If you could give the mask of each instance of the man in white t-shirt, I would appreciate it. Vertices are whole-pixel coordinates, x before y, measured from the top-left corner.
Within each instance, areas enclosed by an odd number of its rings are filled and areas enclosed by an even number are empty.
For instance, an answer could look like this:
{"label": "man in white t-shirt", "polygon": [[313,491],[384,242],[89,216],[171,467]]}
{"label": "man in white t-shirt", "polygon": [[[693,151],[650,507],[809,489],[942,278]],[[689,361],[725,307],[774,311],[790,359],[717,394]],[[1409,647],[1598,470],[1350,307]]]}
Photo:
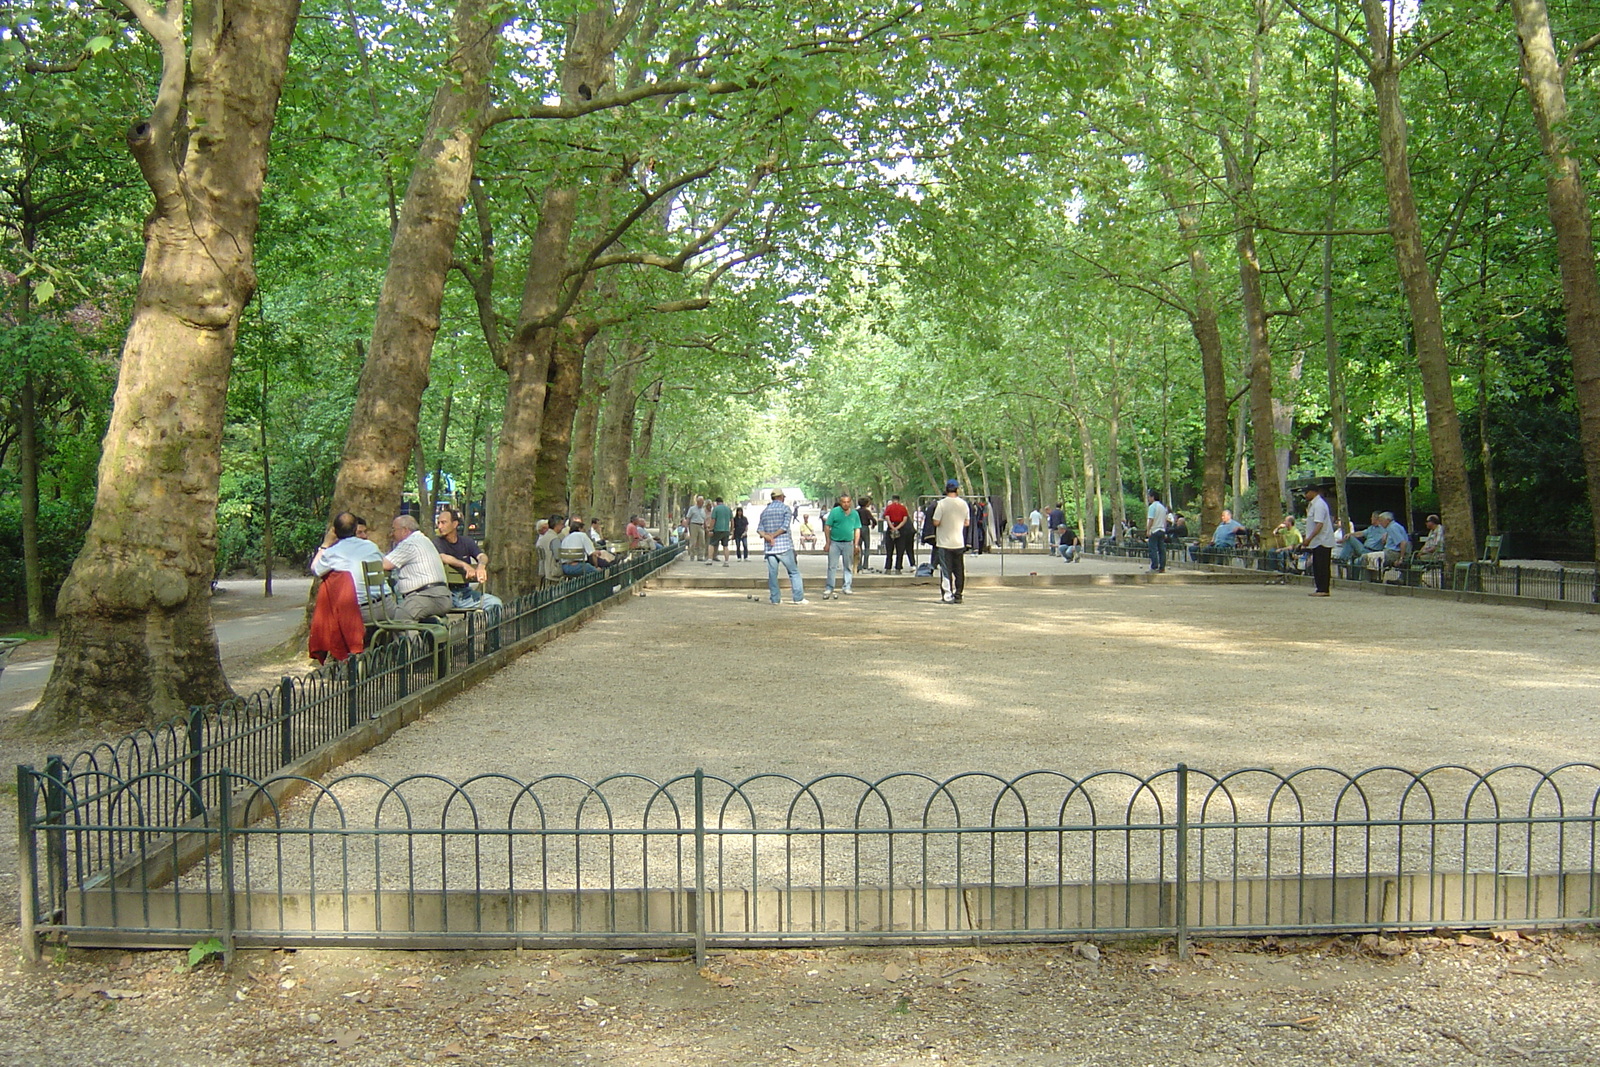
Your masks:
{"label": "man in white t-shirt", "polygon": [[964,586],[964,555],[966,547],[966,531],[970,523],[970,506],[959,496],[959,482],[953,478],[946,482],[946,495],[935,506],[932,516],[932,522],[935,529],[935,563],[941,570],[941,600],[946,603],[961,603]]}
{"label": "man in white t-shirt", "polygon": [[1151,573],[1163,573],[1166,565],[1165,545],[1168,511],[1161,501],[1158,493],[1152,489],[1147,492],[1148,502],[1146,532]]}
{"label": "man in white t-shirt", "polygon": [[1305,546],[1310,550],[1312,574],[1315,588],[1310,596],[1325,597],[1330,596],[1331,557],[1335,539],[1329,507],[1323,498],[1319,486],[1309,485],[1303,490],[1308,506]]}

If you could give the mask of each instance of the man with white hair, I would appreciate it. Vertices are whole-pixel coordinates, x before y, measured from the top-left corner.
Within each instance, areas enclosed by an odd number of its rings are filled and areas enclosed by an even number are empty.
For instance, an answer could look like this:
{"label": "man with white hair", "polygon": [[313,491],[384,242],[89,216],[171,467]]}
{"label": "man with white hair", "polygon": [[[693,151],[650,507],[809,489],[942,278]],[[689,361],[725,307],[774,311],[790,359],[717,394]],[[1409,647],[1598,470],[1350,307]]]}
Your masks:
{"label": "man with white hair", "polygon": [[384,570],[394,572],[396,592],[401,598],[395,612],[400,618],[415,621],[430,617],[447,615],[451,607],[451,596],[447,586],[443,563],[430,538],[422,534],[415,518],[409,515],[398,515],[392,522],[391,531],[393,548],[383,561]]}

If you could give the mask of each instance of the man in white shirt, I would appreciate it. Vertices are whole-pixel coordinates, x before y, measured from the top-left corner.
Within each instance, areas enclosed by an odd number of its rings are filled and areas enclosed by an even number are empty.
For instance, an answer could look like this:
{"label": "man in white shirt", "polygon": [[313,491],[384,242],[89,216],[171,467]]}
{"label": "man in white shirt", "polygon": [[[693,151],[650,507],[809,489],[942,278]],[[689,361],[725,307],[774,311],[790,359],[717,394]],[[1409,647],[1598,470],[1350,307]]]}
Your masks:
{"label": "man in white shirt", "polygon": [[1165,543],[1168,511],[1161,501],[1158,493],[1152,489],[1147,492],[1148,502],[1146,532],[1151,573],[1163,573],[1166,565]]}
{"label": "man in white shirt", "polygon": [[447,615],[452,605],[441,558],[431,539],[421,532],[416,519],[409,515],[400,515],[393,520],[391,528],[393,549],[383,559],[384,570],[395,572],[395,588],[401,599],[396,611],[398,618],[414,621]]}
{"label": "man in white shirt", "polygon": [[569,578],[595,573],[600,569],[598,565],[598,553],[594,544],[585,531],[581,519],[573,519],[570,524],[569,531],[560,544],[561,553],[566,553],[580,549],[583,553],[583,560],[562,559],[561,564],[562,573]]}
{"label": "man in white shirt", "polygon": [[936,505],[932,515],[932,522],[935,529],[935,544],[936,564],[941,570],[941,598],[944,603],[961,603],[964,587],[964,555],[966,547],[966,531],[970,523],[970,506],[959,496],[959,482],[953,478],[946,482],[946,494]]}
{"label": "man in white shirt", "polygon": [[382,563],[383,555],[374,543],[359,535],[357,517],[347,511],[336,516],[322,545],[313,558],[311,566],[314,574],[321,578],[336,570],[351,574],[363,621],[370,625],[373,621],[372,602],[388,594],[387,586],[374,586],[369,589],[362,580],[362,563],[367,562]]}
{"label": "man in white shirt", "polygon": [[1307,485],[1303,491],[1308,505],[1305,544],[1310,551],[1315,590],[1309,595],[1319,597],[1328,597],[1330,593],[1331,559],[1334,542],[1334,535],[1330,511],[1317,485]]}

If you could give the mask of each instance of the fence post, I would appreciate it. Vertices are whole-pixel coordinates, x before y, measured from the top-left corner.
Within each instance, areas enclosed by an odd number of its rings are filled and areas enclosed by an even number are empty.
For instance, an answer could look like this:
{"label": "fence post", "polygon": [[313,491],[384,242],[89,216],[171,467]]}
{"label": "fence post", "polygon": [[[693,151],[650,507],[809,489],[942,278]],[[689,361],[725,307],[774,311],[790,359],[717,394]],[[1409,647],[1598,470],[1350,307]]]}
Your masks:
{"label": "fence post", "polygon": [[66,772],[64,760],[59,756],[48,756],[46,762],[45,807],[47,832],[47,860],[52,887],[50,895],[53,904],[58,900],[64,900],[67,886],[67,867],[65,817],[66,806],[64,785]]}
{"label": "fence post", "polygon": [[279,689],[280,755],[280,766],[286,766],[293,761],[293,731],[292,727],[294,682],[290,677],[284,676],[280,678]]}
{"label": "fence post", "polygon": [[19,858],[21,863],[19,893],[21,904],[20,930],[23,954],[29,963],[39,963],[42,956],[36,928],[39,909],[37,835],[35,829],[38,801],[38,787],[32,766],[17,765],[18,831]]}
{"label": "fence post", "polygon": [[359,720],[359,677],[364,668],[365,657],[371,656],[371,652],[363,652],[346,660],[344,665],[347,682],[347,728],[354,728]]}
{"label": "fence post", "polygon": [[476,629],[474,616],[479,613],[470,610],[466,615],[466,662],[470,667],[475,661],[475,635]]}
{"label": "fence post", "polygon": [[704,769],[697,767],[694,773],[695,802],[694,806],[695,868],[694,927],[696,967],[701,968],[706,967],[706,913],[704,784]]}
{"label": "fence post", "polygon": [[1180,762],[1177,767],[1177,798],[1176,876],[1175,897],[1177,954],[1180,960],[1187,960],[1190,955],[1188,907],[1189,855],[1188,840],[1189,827],[1188,812],[1188,766]]}
{"label": "fence post", "polygon": [[231,806],[233,790],[231,771],[225,767],[219,773],[220,800],[218,805],[219,849],[223,896],[223,924],[218,936],[224,946],[224,965],[231,965],[234,949],[235,911],[233,837]]}
{"label": "fence post", "polygon": [[203,773],[203,759],[202,754],[203,742],[204,710],[199,706],[190,706],[187,727],[187,740],[190,756],[189,784],[190,788],[190,818],[199,818],[203,813],[205,808],[201,792],[200,780]]}

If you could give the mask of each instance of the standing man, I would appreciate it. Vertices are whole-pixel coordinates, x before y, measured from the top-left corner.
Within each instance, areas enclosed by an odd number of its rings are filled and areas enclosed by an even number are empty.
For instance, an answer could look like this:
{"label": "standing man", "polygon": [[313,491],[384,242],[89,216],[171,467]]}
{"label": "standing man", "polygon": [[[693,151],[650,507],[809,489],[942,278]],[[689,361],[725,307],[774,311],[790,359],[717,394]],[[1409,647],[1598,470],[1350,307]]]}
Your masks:
{"label": "standing man", "polygon": [[1148,501],[1146,533],[1148,544],[1148,552],[1151,563],[1150,570],[1154,573],[1163,573],[1166,565],[1165,543],[1168,512],[1154,489],[1147,492]]}
{"label": "standing man", "polygon": [[941,598],[944,603],[961,603],[964,589],[964,556],[966,548],[966,532],[971,520],[970,506],[960,497],[958,480],[951,479],[946,482],[945,495],[934,508],[932,520],[935,531],[935,547],[939,565],[943,572],[941,580]]}
{"label": "standing man", "polygon": [[399,618],[416,621],[429,617],[447,615],[451,606],[451,600],[441,559],[431,540],[421,532],[416,519],[409,515],[399,515],[392,521],[391,534],[392,550],[383,560],[384,570],[395,572],[395,587],[400,600],[395,612]]}
{"label": "standing man", "polygon": [[1306,538],[1305,543],[1310,550],[1312,571],[1315,589],[1310,595],[1318,597],[1328,597],[1330,593],[1331,560],[1334,541],[1332,522],[1328,505],[1322,496],[1320,488],[1309,484],[1304,490],[1308,506]]}
{"label": "standing man", "polygon": [[1035,543],[1039,540],[1043,523],[1043,517],[1039,509],[1036,507],[1030,512],[1028,520],[1029,525],[1028,540],[1030,544]]}
{"label": "standing man", "polygon": [[460,517],[455,508],[448,506],[440,510],[436,520],[436,536],[433,543],[444,565],[464,572],[466,582],[451,591],[452,605],[456,609],[499,608],[503,606],[500,598],[473,588],[468,583],[486,581],[487,556],[474,539],[460,531]]}
{"label": "standing man", "polygon": [[706,544],[705,527],[707,516],[704,497],[697,495],[685,514],[685,522],[687,529],[690,562],[706,559]]}
{"label": "standing man", "polygon": [[893,573],[900,574],[908,555],[914,571],[916,566],[915,547],[910,521],[910,512],[900,500],[899,495],[894,495],[884,510],[884,517],[887,527],[884,545],[885,555],[884,571],[889,572],[892,566]]}
{"label": "standing man", "polygon": [[723,566],[729,566],[729,549],[733,520],[733,511],[719,496],[710,512],[709,520],[711,553],[707,565],[713,565],[716,560],[717,548],[721,549]]}
{"label": "standing man", "polygon": [[763,548],[768,574],[769,601],[775,605],[782,602],[778,581],[778,567],[780,562],[788,573],[793,604],[805,603],[802,578],[799,570],[791,531],[792,513],[785,502],[785,492],[781,489],[775,489],[771,499],[758,519],[757,532],[763,542]]}
{"label": "standing man", "polygon": [[1052,554],[1056,551],[1060,543],[1060,531],[1066,522],[1062,503],[1056,503],[1050,509],[1047,516],[1047,522],[1049,539],[1048,544]]}
{"label": "standing man", "polygon": [[853,507],[850,495],[841,495],[836,506],[832,509],[824,520],[825,535],[828,542],[826,581],[823,599],[838,599],[838,593],[835,589],[835,573],[836,563],[843,568],[843,592],[847,595],[853,594],[853,575],[852,568],[855,546],[859,539],[860,517]]}

